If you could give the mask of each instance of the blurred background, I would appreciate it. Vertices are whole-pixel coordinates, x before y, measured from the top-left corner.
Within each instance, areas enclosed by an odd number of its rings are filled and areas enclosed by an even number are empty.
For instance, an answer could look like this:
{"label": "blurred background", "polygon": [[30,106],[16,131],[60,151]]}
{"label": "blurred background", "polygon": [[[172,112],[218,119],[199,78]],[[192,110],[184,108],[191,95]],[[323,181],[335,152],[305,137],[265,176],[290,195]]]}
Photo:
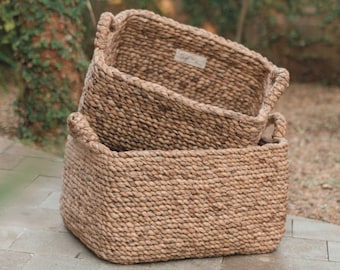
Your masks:
{"label": "blurred background", "polygon": [[[126,0],[113,0],[109,1],[91,1],[95,18],[98,19],[100,13],[106,9],[116,13],[127,8],[145,8],[175,19],[180,22],[200,27],[229,39],[243,43],[248,47],[261,53],[267,57],[277,65],[286,67],[290,71],[292,81],[303,82],[313,82],[340,85],[340,0],[284,0],[280,1],[270,0],[233,0],[229,1],[219,0],[144,0],[140,1]],[[89,56],[92,51],[91,46],[87,46],[86,51]],[[94,34],[90,34],[86,39],[89,41]]]}
{"label": "blurred background", "polygon": [[340,0],[285,0],[281,1],[267,0],[135,0],[62,0],[58,1],[46,0],[22,0],[16,1],[2,0],[0,4],[0,87],[12,94],[9,98],[15,99],[14,112],[7,110],[10,103],[3,95],[1,115],[11,115],[10,120],[0,124],[0,132],[16,136],[42,145],[50,144],[52,138],[62,145],[65,137],[65,119],[70,112],[76,110],[85,72],[92,56],[96,25],[101,12],[110,11],[115,14],[128,8],[148,9],[165,16],[170,17],[180,22],[200,27],[229,39],[239,42],[265,56],[277,65],[288,69],[291,75],[291,82],[340,86]]}
{"label": "blurred background", "polygon": [[53,0],[0,0],[0,135],[15,139],[42,148],[47,151],[62,155],[67,131],[65,125],[68,114],[76,110],[86,71],[92,55],[96,24],[102,12],[109,11],[115,14],[128,8],[148,9],[183,23],[200,27],[229,39],[239,42],[265,56],[278,66],[287,68],[291,75],[291,86],[282,97],[276,109],[284,113],[288,121],[288,137],[290,144],[289,161],[290,159],[291,181],[289,208],[290,213],[323,220],[340,224],[340,10],[340,0],[228,0]]}
{"label": "blurred background", "polygon": [[[29,3],[28,11],[35,5],[44,5],[58,12],[58,5],[73,12],[75,16],[81,16],[81,27],[76,29],[84,34],[80,42],[85,53],[86,59],[90,59],[93,49],[93,40],[95,33],[95,24],[102,12],[109,11],[116,13],[129,8],[139,8],[152,10],[158,13],[172,18],[183,23],[194,25],[225,37],[242,43],[266,56],[276,64],[287,68],[291,74],[292,81],[303,82],[314,82],[326,84],[340,85],[340,0],[285,0],[281,1],[269,0],[233,0],[229,1],[217,0],[109,0],[71,1],[61,0],[53,7],[53,1],[16,1],[2,0],[0,7],[1,18],[0,23],[0,65],[15,68],[18,64],[14,54],[15,43],[18,39],[18,16],[20,16],[20,5],[24,6],[23,2]],[[30,20],[29,16],[24,15],[26,20]],[[68,4],[73,1],[76,5]],[[31,19],[35,18],[33,13]]]}

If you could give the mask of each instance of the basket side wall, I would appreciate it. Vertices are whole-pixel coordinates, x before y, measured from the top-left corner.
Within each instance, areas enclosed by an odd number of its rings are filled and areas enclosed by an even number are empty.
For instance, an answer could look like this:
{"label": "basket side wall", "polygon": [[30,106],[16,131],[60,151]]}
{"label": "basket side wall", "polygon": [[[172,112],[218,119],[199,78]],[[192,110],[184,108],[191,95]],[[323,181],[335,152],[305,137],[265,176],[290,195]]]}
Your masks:
{"label": "basket side wall", "polygon": [[[203,34],[204,30],[195,29],[166,19],[155,14],[131,11],[131,14],[121,21],[117,17],[116,31],[113,36],[108,40],[110,49],[106,51],[105,59],[107,64],[116,68],[125,73],[163,86],[171,90],[197,101],[254,116],[258,114],[263,101],[265,85],[270,71],[258,54],[249,55],[244,54],[240,45],[234,43],[220,44],[216,38]],[[174,60],[177,48],[206,58],[207,60],[205,68],[199,68],[184,63],[180,63]]]}
{"label": "basket side wall", "polygon": [[259,137],[265,125],[265,119],[261,121],[241,116],[218,115],[213,109],[209,109],[203,104],[192,105],[177,95],[168,93],[166,89],[141,84],[139,80],[131,78],[122,78],[102,69],[100,65],[92,64],[89,69],[84,89],[83,103],[79,111],[86,115],[91,126],[96,132],[106,146],[117,151],[122,150],[155,149],[159,150],[213,148],[241,147],[257,144]]}
{"label": "basket side wall", "polygon": [[149,151],[109,155],[95,153],[70,137],[66,146],[61,213],[67,227],[83,242],[100,257],[113,262],[126,264],[141,262],[166,260],[180,258],[216,256],[231,254],[245,254],[269,252],[276,248],[284,232],[287,203],[288,175],[287,146],[286,142],[239,150],[233,149],[222,151],[209,151],[205,153],[193,151],[177,151],[158,155],[148,154]]}

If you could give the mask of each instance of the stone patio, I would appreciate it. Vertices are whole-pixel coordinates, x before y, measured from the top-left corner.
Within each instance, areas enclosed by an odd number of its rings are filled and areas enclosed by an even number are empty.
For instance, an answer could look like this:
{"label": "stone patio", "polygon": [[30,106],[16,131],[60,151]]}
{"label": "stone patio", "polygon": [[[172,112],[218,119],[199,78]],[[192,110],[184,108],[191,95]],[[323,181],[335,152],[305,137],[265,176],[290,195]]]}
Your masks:
{"label": "stone patio", "polygon": [[340,269],[340,226],[294,216],[287,216],[286,233],[277,251],[270,254],[245,256],[234,256],[200,259],[191,259],[157,263],[144,264],[125,266],[113,264],[100,260],[65,229],[59,213],[59,199],[61,192],[61,180],[63,165],[63,159],[36,150],[4,138],[0,138],[0,270],[65,270],[69,269],[76,270],[98,269],[103,270],[130,269],[134,270],[155,269],[164,270],[177,269],[190,270],[203,269],[207,270],[250,269],[300,270],[304,269],[313,270]]}

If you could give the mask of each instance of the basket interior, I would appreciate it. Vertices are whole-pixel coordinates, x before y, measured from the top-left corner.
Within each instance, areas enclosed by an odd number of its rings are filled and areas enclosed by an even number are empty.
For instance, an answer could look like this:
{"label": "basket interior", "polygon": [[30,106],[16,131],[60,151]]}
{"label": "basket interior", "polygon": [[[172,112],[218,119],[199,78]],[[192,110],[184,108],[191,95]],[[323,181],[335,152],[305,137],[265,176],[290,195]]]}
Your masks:
{"label": "basket interior", "polygon": [[[243,113],[252,116],[257,116],[262,104],[267,80],[270,71],[259,59],[259,54],[245,54],[240,46],[234,43],[222,44],[210,38],[204,37],[185,27],[177,27],[140,15],[131,15],[121,22],[113,36],[105,58],[108,65],[113,66],[122,72],[163,86],[182,95],[200,102]],[[195,67],[186,63],[179,62],[174,60],[177,49],[205,57],[207,61],[204,68]]]}

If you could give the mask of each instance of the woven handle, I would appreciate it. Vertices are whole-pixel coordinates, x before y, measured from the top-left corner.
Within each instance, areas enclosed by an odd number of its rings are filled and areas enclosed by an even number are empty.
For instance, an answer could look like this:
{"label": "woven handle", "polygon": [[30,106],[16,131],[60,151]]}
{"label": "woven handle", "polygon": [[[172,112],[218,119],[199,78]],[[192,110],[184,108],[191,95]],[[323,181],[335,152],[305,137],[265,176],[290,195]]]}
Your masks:
{"label": "woven handle", "polygon": [[98,22],[97,27],[96,37],[94,43],[95,48],[105,49],[107,45],[107,38],[110,33],[114,31],[115,27],[115,22],[113,14],[109,12],[106,12],[102,13]]}
{"label": "woven handle", "polygon": [[272,75],[271,87],[267,93],[267,98],[265,111],[270,112],[272,111],[278,100],[280,98],[284,91],[289,85],[289,73],[286,69],[282,68],[276,68]]}
{"label": "woven handle", "polygon": [[67,120],[67,124],[70,135],[75,139],[77,139],[83,142],[91,142],[91,141],[95,142],[99,142],[99,138],[89,124],[85,116],[79,112],[75,112],[70,114]]}
{"label": "woven handle", "polygon": [[281,114],[277,112],[276,112],[269,115],[268,124],[273,124],[274,126],[273,135],[272,133],[272,138],[274,141],[278,141],[280,139],[285,137],[286,135],[286,130],[287,122],[284,116]]}

